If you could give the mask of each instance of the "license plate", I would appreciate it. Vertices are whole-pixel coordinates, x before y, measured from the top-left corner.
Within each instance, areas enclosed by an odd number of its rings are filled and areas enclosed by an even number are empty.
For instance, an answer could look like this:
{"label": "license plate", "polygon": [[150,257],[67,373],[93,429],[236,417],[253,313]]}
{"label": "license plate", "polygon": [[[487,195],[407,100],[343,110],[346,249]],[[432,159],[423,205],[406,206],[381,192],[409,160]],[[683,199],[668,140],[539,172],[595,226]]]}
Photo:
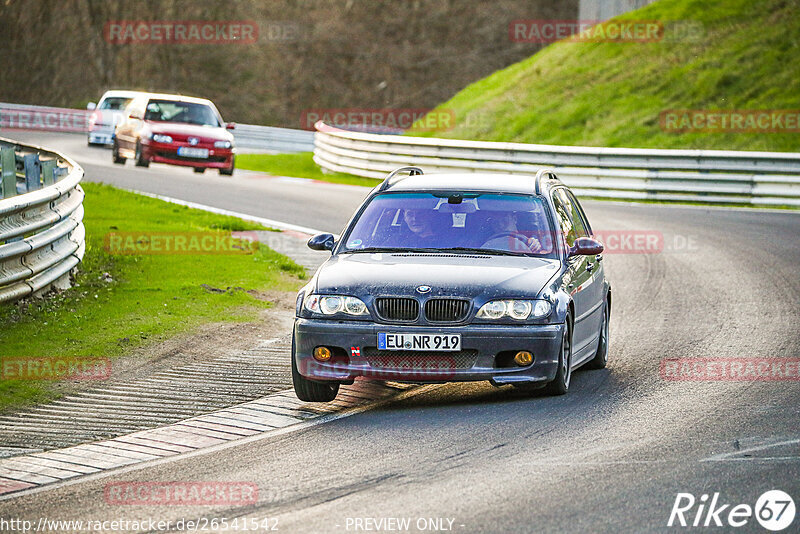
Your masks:
{"label": "license plate", "polygon": [[209,154],[209,150],[204,148],[183,147],[179,147],[177,151],[179,156],[197,158],[208,158]]}
{"label": "license plate", "polygon": [[424,351],[457,351],[461,350],[461,334],[422,334],[400,333],[394,332],[392,333],[378,333],[378,349],[383,350],[401,350]]}

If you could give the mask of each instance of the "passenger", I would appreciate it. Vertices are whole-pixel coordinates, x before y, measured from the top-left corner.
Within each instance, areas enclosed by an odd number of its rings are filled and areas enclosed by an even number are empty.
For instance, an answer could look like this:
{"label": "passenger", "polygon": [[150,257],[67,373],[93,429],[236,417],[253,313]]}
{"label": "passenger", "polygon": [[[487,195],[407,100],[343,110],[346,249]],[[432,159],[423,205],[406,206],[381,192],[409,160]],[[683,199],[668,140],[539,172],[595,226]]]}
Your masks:
{"label": "passenger", "polygon": [[493,214],[487,219],[487,223],[492,232],[487,241],[483,244],[483,248],[494,248],[502,250],[521,251],[528,252],[523,248],[526,247],[532,252],[539,252],[542,248],[540,241],[535,237],[526,235],[518,229],[517,216],[515,212],[509,211],[504,211]]}

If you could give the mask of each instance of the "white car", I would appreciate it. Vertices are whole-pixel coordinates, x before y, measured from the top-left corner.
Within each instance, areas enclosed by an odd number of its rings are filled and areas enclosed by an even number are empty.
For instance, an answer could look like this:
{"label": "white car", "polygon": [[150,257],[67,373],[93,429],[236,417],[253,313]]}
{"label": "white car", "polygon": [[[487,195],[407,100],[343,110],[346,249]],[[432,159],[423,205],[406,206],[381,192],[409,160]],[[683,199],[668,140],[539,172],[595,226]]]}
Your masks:
{"label": "white car", "polygon": [[135,91],[111,90],[104,93],[98,104],[91,102],[87,105],[87,110],[93,111],[89,119],[87,145],[112,145],[113,136],[116,125],[124,119],[126,108],[133,98],[146,93]]}

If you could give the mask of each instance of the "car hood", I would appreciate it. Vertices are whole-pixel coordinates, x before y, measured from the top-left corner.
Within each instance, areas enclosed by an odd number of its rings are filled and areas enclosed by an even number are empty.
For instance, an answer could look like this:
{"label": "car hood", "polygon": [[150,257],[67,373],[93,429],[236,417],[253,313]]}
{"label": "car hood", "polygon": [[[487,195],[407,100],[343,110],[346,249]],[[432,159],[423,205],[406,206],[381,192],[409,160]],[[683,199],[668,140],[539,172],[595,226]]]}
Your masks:
{"label": "car hood", "polygon": [[461,296],[467,298],[534,298],[558,271],[560,264],[558,260],[532,257],[468,255],[359,253],[334,256],[321,266],[315,277],[316,291],[322,293],[348,294],[353,296],[404,295],[421,295],[415,289],[422,285],[431,286],[429,296]]}
{"label": "car hood", "polygon": [[148,127],[152,133],[165,134],[182,137],[191,136],[201,138],[219,140],[227,140],[233,142],[233,135],[224,128],[172,122],[152,121],[147,121]]}

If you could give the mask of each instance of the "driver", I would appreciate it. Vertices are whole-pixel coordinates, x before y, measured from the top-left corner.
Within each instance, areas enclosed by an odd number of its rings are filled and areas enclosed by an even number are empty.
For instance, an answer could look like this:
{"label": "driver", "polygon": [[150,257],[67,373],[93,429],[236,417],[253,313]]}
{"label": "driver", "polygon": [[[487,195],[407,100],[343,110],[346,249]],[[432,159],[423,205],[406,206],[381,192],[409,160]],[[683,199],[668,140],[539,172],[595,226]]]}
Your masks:
{"label": "driver", "polygon": [[487,223],[492,232],[491,237],[482,245],[487,248],[503,248],[514,251],[526,247],[533,252],[541,251],[542,247],[538,239],[532,236],[528,237],[519,230],[517,226],[517,217],[515,212],[510,211],[496,212],[487,219]]}
{"label": "driver", "polygon": [[433,246],[436,236],[436,234],[433,228],[433,223],[431,218],[431,214],[429,210],[413,209],[405,209],[403,214],[404,220],[417,242],[429,246]]}

